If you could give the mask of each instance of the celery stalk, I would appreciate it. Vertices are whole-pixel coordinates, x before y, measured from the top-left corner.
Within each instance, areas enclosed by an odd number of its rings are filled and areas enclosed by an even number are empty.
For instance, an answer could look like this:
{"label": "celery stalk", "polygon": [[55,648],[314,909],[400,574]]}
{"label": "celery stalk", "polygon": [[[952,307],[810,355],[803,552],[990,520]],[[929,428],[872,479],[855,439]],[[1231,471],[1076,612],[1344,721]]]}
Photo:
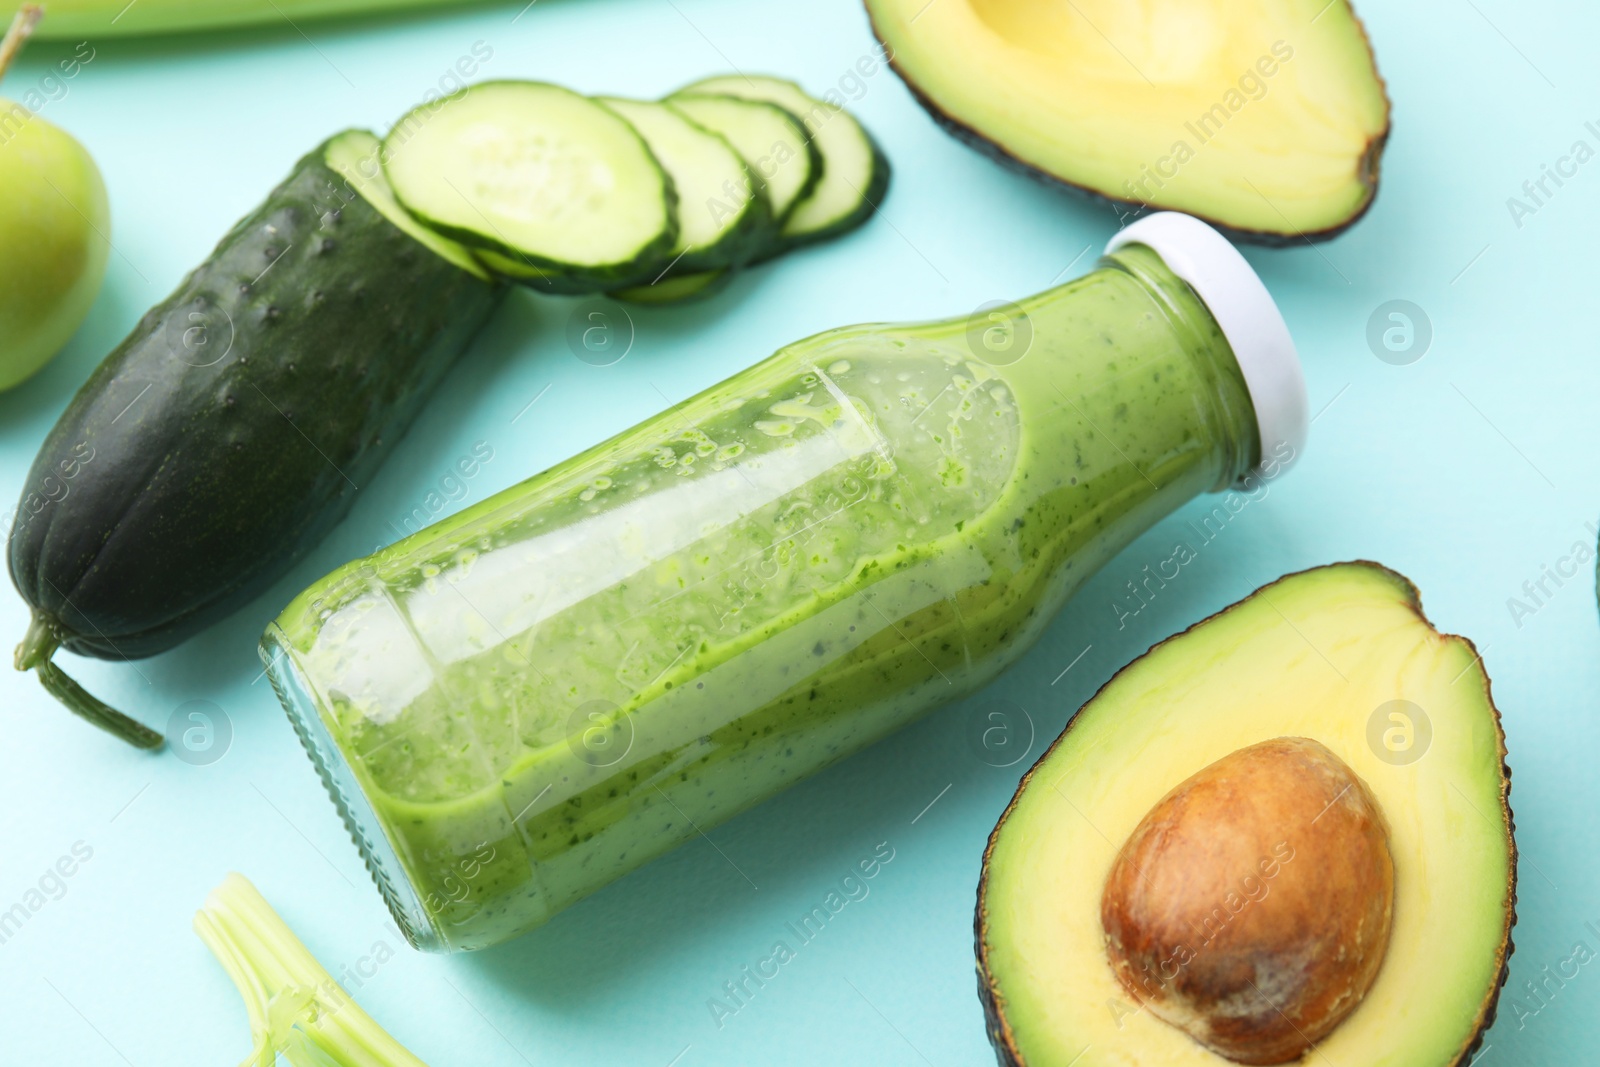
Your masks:
{"label": "celery stalk", "polygon": [[292,1067],[427,1067],[368,1016],[317,961],[249,881],[235,872],[211,893],[194,919],[194,929],[220,962],[245,1001],[253,1042],[252,1052],[242,1061],[241,1067],[272,1067],[280,1057]]}
{"label": "celery stalk", "polygon": [[[136,5],[123,0],[49,0],[49,16],[40,39],[102,42],[111,38],[176,34],[250,26],[295,25],[311,19],[376,15],[427,6],[462,7],[465,0],[140,0]],[[0,21],[7,21],[19,0],[0,0]],[[205,49],[210,42],[196,42],[196,48]]]}

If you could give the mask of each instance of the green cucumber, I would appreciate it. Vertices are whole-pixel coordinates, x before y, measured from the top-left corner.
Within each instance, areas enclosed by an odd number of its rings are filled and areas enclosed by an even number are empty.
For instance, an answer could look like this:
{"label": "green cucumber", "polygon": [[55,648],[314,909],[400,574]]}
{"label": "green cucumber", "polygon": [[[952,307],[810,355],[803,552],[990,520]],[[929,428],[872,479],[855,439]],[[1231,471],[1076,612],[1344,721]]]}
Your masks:
{"label": "green cucumber", "polygon": [[651,280],[677,240],[676,194],[671,180],[634,126],[607,107],[571,90],[540,82],[489,81],[416,108],[401,119],[384,141],[384,172],[402,207],[430,228],[486,254],[481,258],[493,268],[522,276],[544,292],[590,293]]}
{"label": "green cucumber", "polygon": [[331,139],[324,147],[325,161],[341,174],[351,190],[357,192],[394,225],[446,260],[486,281],[492,281],[490,274],[468,249],[419,223],[402,208],[382,174],[382,143],[374,134],[364,130],[349,130]]}
{"label": "green cucumber", "polygon": [[[700,125],[724,136],[749,164],[752,172],[763,184],[780,232],[795,207],[809,195],[822,176],[825,161],[807,136],[800,119],[779,105],[722,94],[682,92],[669,96],[665,102]],[[782,249],[775,240],[758,258]]]}
{"label": "green cucumber", "polygon": [[90,377],[47,436],[28,476],[8,545],[10,572],[34,619],[15,659],[73,711],[135,744],[154,748],[162,737],[91,697],[50,661],[57,648],[106,659],[134,659],[168,650],[258,595],[327,535],[500,301],[506,288],[477,275],[464,250],[418,232],[387,200],[373,157],[378,141],[363,130],[336,136],[299,161],[287,179],[225,236],[210,257],[146,315]]}
{"label": "green cucumber", "polygon": [[792,247],[836,236],[857,227],[874,212],[885,195],[890,178],[889,161],[861,124],[845,109],[811,97],[792,81],[761,75],[725,75],[702,80],[683,89],[684,93],[718,93],[780,105],[801,119],[811,142],[819,151],[825,164],[820,180],[810,194],[798,204],[782,226],[782,240]]}
{"label": "green cucumber", "polygon": [[655,283],[613,291],[607,294],[615,299],[643,305],[664,305],[709,298],[725,289],[737,272],[731,268],[684,274],[672,274]]}
{"label": "green cucumber", "polygon": [[678,195],[679,233],[675,244],[665,255],[673,276],[740,265],[771,240],[774,222],[766,195],[754,182],[747,163],[723,136],[701,126],[664,103],[601,96],[599,101],[626,119],[639,132],[671,178]]}

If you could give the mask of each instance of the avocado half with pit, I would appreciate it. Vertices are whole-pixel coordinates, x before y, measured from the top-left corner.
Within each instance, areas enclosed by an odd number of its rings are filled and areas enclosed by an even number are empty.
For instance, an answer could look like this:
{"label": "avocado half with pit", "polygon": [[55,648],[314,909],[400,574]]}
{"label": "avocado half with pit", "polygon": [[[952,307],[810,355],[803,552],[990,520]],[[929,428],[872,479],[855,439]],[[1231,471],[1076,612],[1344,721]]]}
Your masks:
{"label": "avocado half with pit", "polygon": [[1149,651],[1117,674],[1081,711],[1025,778],[989,840],[979,888],[976,927],[979,986],[1000,1063],[1033,1067],[1219,1067],[1299,1061],[1371,1067],[1438,1067],[1468,1063],[1492,1017],[1505,974],[1515,913],[1515,851],[1503,733],[1479,657],[1469,641],[1434,630],[1408,580],[1374,563],[1342,563],[1287,576]]}
{"label": "avocado half with pit", "polygon": [[1190,213],[1240,239],[1272,244],[1332,237],[1361,217],[1376,196],[1380,158],[1389,129],[1389,104],[1364,29],[1346,0],[1170,0],[1157,6],[1106,0],[864,0],[891,64],[934,118],[962,141],[1028,172],[1119,203]]}

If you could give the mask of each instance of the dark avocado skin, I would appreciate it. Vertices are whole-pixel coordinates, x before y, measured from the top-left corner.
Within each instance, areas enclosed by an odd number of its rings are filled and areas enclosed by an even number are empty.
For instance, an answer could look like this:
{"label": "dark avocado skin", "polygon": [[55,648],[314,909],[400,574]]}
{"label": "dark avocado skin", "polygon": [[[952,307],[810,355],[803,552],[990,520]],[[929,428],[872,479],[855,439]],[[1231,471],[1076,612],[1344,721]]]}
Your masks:
{"label": "dark avocado skin", "polygon": [[[977,895],[974,928],[978,993],[984,1010],[986,1030],[1000,1067],[1027,1067],[1005,1015],[1005,1006],[990,970],[985,941],[987,876],[997,837],[1034,775],[1066,737],[1078,719],[1075,713],[1060,736],[1048,747],[1020,781],[1015,794],[990,834],[985,848]],[[1499,710],[1494,703],[1489,680],[1485,674],[1485,695],[1494,714],[1501,764],[1501,807],[1507,824],[1509,856],[1506,917],[1498,980],[1481,1005],[1472,1036],[1446,1067],[1465,1067],[1472,1063],[1496,1017],[1499,994],[1509,978],[1509,960],[1515,948],[1512,934],[1517,918],[1516,906],[1517,850],[1514,814],[1510,806],[1511,774]],[[1433,628],[1422,609],[1420,593],[1409,579],[1381,564],[1357,559],[1350,564],[1377,570],[1405,592],[1409,605],[1422,622]],[[1255,593],[1153,646],[1145,654],[1224,615],[1256,595]],[[1141,662],[1143,655],[1118,671],[1083,705],[1085,709],[1124,672]],[[1304,572],[1293,572],[1255,591],[1260,593]],[[1457,637],[1470,647],[1478,661],[1477,648],[1469,639]]]}
{"label": "dark avocado skin", "polygon": [[504,295],[504,290],[445,261],[389,222],[326,164],[321,146],[298,162],[290,176],[224,237],[213,253],[102,362],[49,433],[32,467],[7,549],[16,589],[72,652],[109,659],[140,658],[170,649],[255,597],[328,534]]}
{"label": "dark avocado skin", "polygon": [[[867,12],[874,37],[887,49],[889,65],[901,79],[916,100],[936,123],[955,139],[1004,166],[1055,188],[1068,190],[1092,202],[1109,205],[1119,212],[1120,225],[1133,221],[1147,211],[1168,210],[1160,206],[1116,197],[1098,189],[1073,183],[1021,159],[980,131],[947,114],[894,58],[894,47],[872,20],[870,5]],[[1361,158],[1359,177],[1369,193],[1356,211],[1338,224],[1316,231],[1265,231],[1239,228],[1198,212],[1189,211],[1233,241],[1272,247],[1284,247],[1302,242],[1312,243],[1335,239],[1362,219],[1371,208],[1377,196],[1382,154],[1392,130],[1392,121],[1387,113],[1383,130],[1369,141]],[[1370,55],[1371,45],[1363,24],[1356,21]]]}

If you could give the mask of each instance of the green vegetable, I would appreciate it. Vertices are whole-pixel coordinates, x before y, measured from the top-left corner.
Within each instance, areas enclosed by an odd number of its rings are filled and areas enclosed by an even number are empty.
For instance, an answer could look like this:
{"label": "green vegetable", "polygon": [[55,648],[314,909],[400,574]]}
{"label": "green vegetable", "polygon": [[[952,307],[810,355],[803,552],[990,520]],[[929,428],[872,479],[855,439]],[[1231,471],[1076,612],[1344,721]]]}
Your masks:
{"label": "green vegetable", "polygon": [[650,281],[662,268],[679,235],[673,183],[635,127],[605,106],[566,88],[537,82],[492,81],[478,84],[412,111],[398,122],[384,143],[383,170],[401,205],[430,228],[480,250],[493,269],[523,277],[546,292],[585,293]]}
{"label": "green vegetable", "polygon": [[824,159],[808,137],[800,119],[780,105],[721,94],[679,92],[667,98],[667,103],[699,124],[724,136],[750,165],[753,172],[763,183],[781,232],[791,213],[813,190],[823,174]]}
{"label": "green vegetable", "polygon": [[619,299],[642,304],[666,304],[709,297],[725,288],[737,268],[848,231],[869,217],[887,189],[889,165],[869,135],[844,109],[809,97],[792,82],[761,75],[735,75],[699,82],[658,103],[610,97],[587,99],[555,86],[530,82],[494,82],[465,89],[442,102],[423,106],[401,120],[386,145],[385,169],[405,209],[429,226],[465,243],[488,270],[537,290],[554,293],[607,292]]}
{"label": "green vegetable", "polygon": [[[463,0],[137,0],[51,0],[49,25],[40,38],[76,41],[185,32],[257,25],[286,25],[316,18],[365,14],[414,8],[426,5],[465,6]],[[0,0],[0,11],[16,10],[17,5]]]}
{"label": "green vegetable", "polygon": [[[668,98],[667,106],[721,134],[745,156],[748,173],[759,176],[755,191],[777,206],[778,223],[765,229],[747,261],[763,262],[793,248],[840,235],[862,224],[876,209],[887,190],[890,174],[888,160],[857,120],[842,108],[810,97],[792,82],[768,76],[740,74],[704,79]],[[727,287],[733,268],[686,273],[676,269],[650,285],[629,287],[610,293],[617,299],[643,304],[667,304],[709,297]],[[692,224],[692,207],[702,199],[690,191],[691,178],[678,180],[683,197],[679,215],[686,227]],[[708,210],[724,211],[723,201],[714,196],[704,198]]]}
{"label": "green vegetable", "polygon": [[769,202],[752,177],[748,164],[724,137],[703,127],[664,103],[605,97],[599,100],[635,127],[670,176],[677,192],[679,230],[676,244],[666,252],[664,268],[676,275],[740,265],[772,240],[775,228]]}
{"label": "green vegetable", "polygon": [[654,283],[617,290],[607,294],[616,299],[643,305],[663,305],[708,298],[719,293],[731,283],[736,271],[732,268],[684,274],[673,274]]}
{"label": "green vegetable", "polygon": [[809,96],[793,82],[769,76],[734,74],[706,79],[686,87],[688,93],[717,93],[779,105],[801,120],[809,140],[820,153],[823,163],[820,179],[808,196],[798,203],[782,227],[781,240],[788,248],[836,236],[857,227],[873,213],[886,192],[890,176],[888,160],[860,123],[847,110]]}
{"label": "green vegetable", "polygon": [[36,669],[45,687],[77,714],[139,746],[156,747],[161,736],[92,698],[49,661],[58,648],[106,659],[136,659],[170,649],[261,593],[333,528],[504,294],[462,250],[418,229],[384,198],[372,134],[351,130],[314,149],[169,297],[150,311],[90,377],[47,437],[29,474],[8,544],[12,580],[33,611],[33,622],[15,658],[18,669]]}
{"label": "green vegetable", "polygon": [[292,1067],[427,1067],[365,1013],[317,961],[250,882],[235,872],[210,894],[194,920],[195,931],[220,962],[244,999],[254,1046],[240,1067],[273,1067],[280,1056]]}

